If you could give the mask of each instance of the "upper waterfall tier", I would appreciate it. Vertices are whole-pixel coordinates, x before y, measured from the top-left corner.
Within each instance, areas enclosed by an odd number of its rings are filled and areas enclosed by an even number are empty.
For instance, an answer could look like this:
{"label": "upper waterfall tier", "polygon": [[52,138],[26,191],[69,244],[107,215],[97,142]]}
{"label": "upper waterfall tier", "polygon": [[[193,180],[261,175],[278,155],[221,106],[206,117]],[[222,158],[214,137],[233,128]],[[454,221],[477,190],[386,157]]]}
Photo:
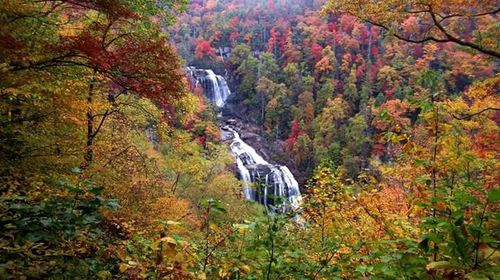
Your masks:
{"label": "upper waterfall tier", "polygon": [[211,103],[215,104],[219,108],[223,107],[226,100],[231,93],[227,83],[223,76],[215,74],[212,70],[208,69],[197,69],[193,67],[187,67],[187,71],[189,76],[195,81],[196,85],[200,84],[203,88],[205,96],[208,98]]}

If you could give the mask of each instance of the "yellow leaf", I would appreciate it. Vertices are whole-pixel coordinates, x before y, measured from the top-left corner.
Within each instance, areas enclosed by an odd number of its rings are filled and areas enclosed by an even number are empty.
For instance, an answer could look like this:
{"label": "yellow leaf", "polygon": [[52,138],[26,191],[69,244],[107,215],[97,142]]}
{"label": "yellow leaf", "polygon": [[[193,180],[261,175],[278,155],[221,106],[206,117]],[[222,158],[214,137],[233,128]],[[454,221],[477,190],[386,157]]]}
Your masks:
{"label": "yellow leaf", "polygon": [[217,231],[219,229],[217,225],[215,224],[210,224],[210,229],[215,230],[213,231]]}
{"label": "yellow leaf", "polygon": [[161,242],[166,242],[172,244],[177,244],[177,241],[171,237],[165,237],[161,239]]}
{"label": "yellow leaf", "polygon": [[172,221],[171,222],[170,220],[165,223],[168,225],[181,225],[181,223],[180,222]]}
{"label": "yellow leaf", "polygon": [[122,273],[126,271],[129,267],[127,264],[123,263],[121,265],[120,263],[119,270],[121,273]]}
{"label": "yellow leaf", "polygon": [[158,240],[154,242],[153,242],[150,247],[151,247],[152,250],[155,251],[157,250],[159,245],[161,241],[162,240]]}
{"label": "yellow leaf", "polygon": [[428,264],[427,264],[426,268],[428,271],[440,269],[451,268],[451,266],[449,262],[447,261],[435,261],[437,262],[432,262]]}
{"label": "yellow leaf", "polygon": [[251,269],[248,265],[243,265],[241,268],[241,270],[245,273],[250,273]]}

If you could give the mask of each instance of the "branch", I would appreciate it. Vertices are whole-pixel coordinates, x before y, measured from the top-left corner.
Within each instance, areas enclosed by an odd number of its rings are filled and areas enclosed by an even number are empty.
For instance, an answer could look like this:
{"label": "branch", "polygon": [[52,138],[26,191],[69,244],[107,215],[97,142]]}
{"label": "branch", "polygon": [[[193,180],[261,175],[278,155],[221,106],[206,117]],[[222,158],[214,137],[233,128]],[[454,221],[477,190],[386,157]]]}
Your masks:
{"label": "branch", "polygon": [[109,161],[102,166],[105,167],[107,166],[118,157],[128,151],[132,146],[133,145],[131,145],[127,147],[123,150],[118,153],[109,160],[107,160]]}
{"label": "branch", "polygon": [[335,255],[336,251],[333,251],[330,257],[328,257],[321,267],[317,270],[313,276],[312,280],[316,279],[323,269],[328,265]]}
{"label": "branch", "polygon": [[477,268],[479,265],[479,249],[481,238],[481,228],[483,224],[485,217],[486,210],[489,202],[489,200],[487,199],[483,208],[480,220],[478,234],[477,233],[477,238],[475,244],[475,248],[476,252],[475,253],[474,268]]}
{"label": "branch", "polygon": [[478,112],[466,115],[460,116],[460,117],[453,114],[452,113],[453,118],[454,118],[458,120],[463,120],[470,119],[475,116],[479,115],[487,111],[491,110],[496,111],[500,111],[500,108],[488,107]]}
{"label": "branch", "polygon": [[[110,115],[114,113],[118,112],[118,110],[111,110],[111,112],[108,108],[105,112],[105,113],[102,114],[103,116],[97,128],[91,136],[92,140],[96,136],[102,127],[106,118]],[[94,116],[96,116],[95,114]]]}
{"label": "branch", "polygon": [[115,159],[127,152],[129,149],[133,148],[136,152],[141,158],[144,164],[146,161],[146,160],[137,147],[138,146],[132,145],[130,145],[115,155],[110,159],[108,160],[109,161],[102,166],[105,167],[112,163]]}
{"label": "branch", "polygon": [[469,15],[465,14],[453,14],[442,16],[438,14],[437,15],[441,18],[440,22],[444,21],[444,20],[456,17],[471,17],[469,18],[475,17],[479,17],[488,15],[492,15],[496,14],[500,12],[500,8],[497,8],[497,9],[493,11],[490,11],[474,14]]}
{"label": "branch", "polygon": [[[40,13],[36,14],[26,14],[16,15],[12,18],[11,19],[6,21],[6,23],[12,23],[18,20],[24,19],[26,18],[45,17],[49,16],[52,13],[60,6],[61,6],[65,3],[52,3],[52,7],[45,12]],[[41,7],[41,11],[45,9],[45,5],[49,3],[48,2],[43,4],[43,7]]]}
{"label": "branch", "polygon": [[430,11],[430,14],[433,21],[435,25],[448,39],[450,41],[463,46],[467,46],[471,48],[498,58],[500,58],[500,52],[497,52],[493,50],[486,49],[479,45],[459,39],[459,38],[452,35],[442,26],[440,21],[437,20],[436,15],[434,12]]}
{"label": "branch", "polygon": [[366,19],[360,18],[360,19],[369,23],[373,25],[381,28],[389,32],[390,34],[398,39],[411,43],[419,43],[417,44],[424,43],[430,41],[438,42],[439,43],[443,43],[450,42],[450,40],[448,39],[442,39],[431,36],[428,36],[424,38],[420,39],[414,39],[408,38],[396,33],[392,32],[390,28],[380,23],[375,22],[368,19]]}
{"label": "branch", "polygon": [[74,61],[70,60],[66,60],[64,59],[81,57],[81,56],[70,54],[65,55],[53,58],[43,61],[34,62],[27,65],[21,65],[11,64],[9,71],[19,71],[33,69],[38,69],[38,70],[51,67],[66,66],[82,66],[87,68],[94,69],[95,67],[87,63]]}
{"label": "branch", "polygon": [[106,49],[116,41],[121,38],[131,35],[133,33],[123,33],[119,35],[112,39],[107,43],[105,45],[105,49]]}
{"label": "branch", "polygon": [[500,57],[500,52],[490,49],[485,48],[477,44],[463,40],[450,34],[441,24],[437,19],[435,14],[433,12],[429,12],[433,20],[434,24],[446,38],[439,38],[432,36],[427,36],[423,38],[419,39],[412,39],[392,31],[389,27],[385,25],[366,18],[361,17],[357,15],[350,14],[364,21],[381,28],[389,32],[393,36],[400,40],[411,43],[424,43],[430,41],[440,43],[446,43],[451,42],[463,46],[468,47],[482,53],[493,57],[499,59]]}

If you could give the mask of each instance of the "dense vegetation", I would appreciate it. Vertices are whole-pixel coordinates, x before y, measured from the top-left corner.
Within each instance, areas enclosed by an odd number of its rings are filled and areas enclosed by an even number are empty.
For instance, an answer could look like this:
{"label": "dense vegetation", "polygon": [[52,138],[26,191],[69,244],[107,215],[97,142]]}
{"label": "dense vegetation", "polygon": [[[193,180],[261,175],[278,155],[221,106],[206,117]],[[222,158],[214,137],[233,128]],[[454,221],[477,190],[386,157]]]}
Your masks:
{"label": "dense vegetation", "polygon": [[[0,279],[438,279],[497,279],[500,273],[499,175],[499,30],[497,1],[432,1],[212,0],[37,0],[5,0],[0,7],[0,229]],[[289,158],[306,181],[300,224],[293,213],[275,214],[251,202],[244,202],[241,185],[232,171],[233,158],[221,141],[215,109],[203,100],[200,90],[186,81],[183,64],[212,69],[227,76],[240,102],[249,108],[252,121],[266,130],[268,140],[285,140]]]}

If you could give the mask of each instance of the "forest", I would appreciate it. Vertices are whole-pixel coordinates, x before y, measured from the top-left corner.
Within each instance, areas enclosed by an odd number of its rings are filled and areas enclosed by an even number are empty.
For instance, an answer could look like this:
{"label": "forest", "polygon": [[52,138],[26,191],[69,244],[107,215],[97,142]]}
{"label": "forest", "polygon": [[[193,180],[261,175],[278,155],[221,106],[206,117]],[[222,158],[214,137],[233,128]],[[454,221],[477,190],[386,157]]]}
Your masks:
{"label": "forest", "polygon": [[500,43],[499,0],[1,0],[0,13],[0,279],[16,279],[431,279],[495,280],[500,278]]}

